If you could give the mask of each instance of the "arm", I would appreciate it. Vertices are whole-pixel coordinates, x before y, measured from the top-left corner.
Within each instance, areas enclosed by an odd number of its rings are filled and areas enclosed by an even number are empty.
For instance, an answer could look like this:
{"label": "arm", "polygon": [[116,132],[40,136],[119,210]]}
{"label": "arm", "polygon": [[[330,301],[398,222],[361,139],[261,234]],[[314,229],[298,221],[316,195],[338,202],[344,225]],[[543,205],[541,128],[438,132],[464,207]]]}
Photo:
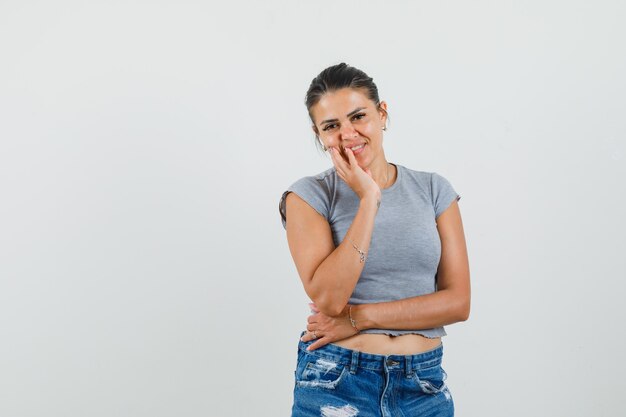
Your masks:
{"label": "arm", "polygon": [[437,291],[433,293],[390,302],[357,305],[352,308],[352,317],[356,320],[358,329],[379,328],[410,329],[423,329],[437,327],[467,320],[470,312],[470,278],[469,265],[463,228],[458,204],[455,200],[437,219],[438,229],[442,246],[442,252],[437,274],[438,280]]}
{"label": "arm", "polygon": [[[434,293],[389,302],[352,305],[352,316],[359,330],[374,328],[411,329],[426,329],[450,324],[468,319],[470,310],[470,281],[469,266],[466,245],[458,203],[454,201],[437,219],[439,233],[442,245],[442,253],[438,271],[438,290]],[[317,313],[309,316],[307,330],[319,330],[327,336],[311,345],[311,350],[350,336],[354,333],[347,316],[349,309],[344,309],[340,314],[332,317]],[[313,336],[305,335],[303,340],[308,341]]]}
{"label": "arm", "polygon": [[[288,193],[286,200],[287,224],[286,228],[289,248],[306,293],[321,312],[330,316],[338,315],[344,309],[355,287],[364,266],[358,253],[347,238],[335,248],[329,224],[326,220],[303,200],[294,193]],[[363,251],[368,252],[377,208],[376,201],[370,198],[362,199],[356,215],[346,235],[351,240]]]}
{"label": "arm", "polygon": [[321,312],[330,316],[338,315],[344,310],[366,263],[360,261],[360,256],[351,243],[352,241],[364,252],[368,252],[381,193],[379,188],[371,176],[359,167],[352,152],[348,150],[349,163],[345,162],[336,152],[331,152],[338,174],[360,196],[360,206],[346,235],[344,241],[335,248],[330,227],[327,221],[303,200],[294,193],[289,193],[286,198],[286,229],[289,248],[306,293]]}

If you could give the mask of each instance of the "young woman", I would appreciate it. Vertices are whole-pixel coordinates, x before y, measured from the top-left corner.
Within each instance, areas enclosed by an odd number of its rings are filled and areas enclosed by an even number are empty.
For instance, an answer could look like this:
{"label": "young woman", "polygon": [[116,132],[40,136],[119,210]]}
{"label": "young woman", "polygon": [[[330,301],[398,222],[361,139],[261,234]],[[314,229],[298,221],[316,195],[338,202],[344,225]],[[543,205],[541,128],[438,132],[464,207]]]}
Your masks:
{"label": "young woman", "polygon": [[362,71],[342,63],[325,69],[312,81],[306,96],[306,104],[316,138],[335,166],[317,175],[304,177],[292,184],[281,196],[279,207],[290,250],[305,291],[313,302],[306,329],[299,340],[292,417],[311,416],[454,416],[453,399],[445,382],[446,375],[441,365],[443,350],[441,339],[446,333],[443,326],[468,319],[470,308],[470,273],[463,229],[458,203],[460,197],[444,177],[434,172],[417,171],[387,161],[383,148],[383,136],[388,116],[386,102],[380,101],[374,81]]}

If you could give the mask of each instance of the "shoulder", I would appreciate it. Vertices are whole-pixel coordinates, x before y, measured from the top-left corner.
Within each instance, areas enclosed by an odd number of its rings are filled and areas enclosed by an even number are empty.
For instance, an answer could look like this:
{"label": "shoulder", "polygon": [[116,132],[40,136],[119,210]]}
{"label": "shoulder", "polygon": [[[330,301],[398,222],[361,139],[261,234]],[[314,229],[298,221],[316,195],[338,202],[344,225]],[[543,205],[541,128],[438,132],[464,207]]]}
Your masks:
{"label": "shoulder", "polygon": [[292,186],[297,184],[300,185],[314,184],[322,182],[330,185],[334,185],[335,180],[336,176],[336,172],[334,166],[328,169],[317,174],[306,176],[300,178],[292,184]]}
{"label": "shoulder", "polygon": [[433,172],[426,171],[407,168],[407,167],[397,164],[396,164],[399,171],[402,171],[402,175],[405,181],[409,183],[414,187],[416,186],[421,191],[426,194],[431,194],[431,180]]}
{"label": "shoulder", "polygon": [[417,181],[424,182],[429,182],[431,177],[433,173],[431,172],[419,170],[411,169],[398,164],[397,165],[398,169],[401,169],[405,175]]}
{"label": "shoulder", "polygon": [[427,171],[410,169],[400,165],[398,165],[398,168],[403,170],[403,172],[406,176],[419,183],[432,192],[443,185],[450,183],[447,178],[437,172],[433,171]]}
{"label": "shoulder", "polygon": [[439,173],[434,171],[424,171],[411,169],[399,166],[399,169],[403,169],[403,174],[407,177],[409,181],[416,185],[430,199],[437,217],[455,200],[459,200],[460,196],[447,178]]}
{"label": "shoulder", "polygon": [[302,198],[306,195],[315,195],[319,198],[328,201],[332,200],[332,196],[335,195],[336,189],[339,185],[340,180],[334,167],[333,167],[317,174],[303,177],[299,179],[289,186],[286,192],[292,191],[298,193]]}
{"label": "shoulder", "polygon": [[331,208],[331,202],[335,187],[337,183],[337,177],[334,166],[317,174],[303,177],[293,183],[282,193],[279,203],[279,208],[284,228],[286,223],[286,199],[289,194],[293,192],[324,217],[328,218]]}

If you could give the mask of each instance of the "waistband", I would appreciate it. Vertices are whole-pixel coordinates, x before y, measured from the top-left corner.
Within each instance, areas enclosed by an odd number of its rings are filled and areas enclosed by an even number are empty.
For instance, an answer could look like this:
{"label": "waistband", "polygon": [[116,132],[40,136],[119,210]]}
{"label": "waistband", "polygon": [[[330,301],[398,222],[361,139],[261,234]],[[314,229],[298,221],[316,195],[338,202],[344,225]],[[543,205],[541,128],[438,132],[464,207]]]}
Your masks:
{"label": "waistband", "polygon": [[[311,351],[305,349],[315,341],[304,342],[300,340],[298,344],[298,349],[309,355],[342,364],[350,367],[352,373],[358,368],[373,370],[404,370],[407,374],[411,374],[417,370],[434,366],[441,364],[443,353],[443,344],[430,350],[411,355],[401,355],[397,354],[387,355],[368,353],[345,348],[334,344],[329,344]],[[302,331],[301,337],[307,332]]]}

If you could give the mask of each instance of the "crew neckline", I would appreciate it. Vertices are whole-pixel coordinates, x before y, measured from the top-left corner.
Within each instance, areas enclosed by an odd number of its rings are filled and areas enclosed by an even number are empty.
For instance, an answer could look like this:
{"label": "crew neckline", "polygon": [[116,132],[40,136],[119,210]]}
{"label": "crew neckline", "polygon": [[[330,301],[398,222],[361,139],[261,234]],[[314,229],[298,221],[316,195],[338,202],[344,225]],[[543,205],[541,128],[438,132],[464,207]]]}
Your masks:
{"label": "crew neckline", "polygon": [[[394,183],[390,187],[383,189],[381,189],[381,193],[384,194],[392,191],[399,187],[398,183],[399,184],[402,179],[404,167],[398,164],[389,162],[389,164],[396,166],[397,174],[396,179]],[[331,172],[338,178],[340,178],[336,171],[336,167],[332,166],[327,172]],[[346,181],[340,180],[346,187],[351,188],[344,182]]]}
{"label": "crew neckline", "polygon": [[385,193],[393,191],[398,185],[402,178],[402,170],[400,165],[393,163],[389,162],[390,164],[395,166],[396,168],[397,174],[396,179],[392,185],[391,186],[381,190],[382,193]]}

